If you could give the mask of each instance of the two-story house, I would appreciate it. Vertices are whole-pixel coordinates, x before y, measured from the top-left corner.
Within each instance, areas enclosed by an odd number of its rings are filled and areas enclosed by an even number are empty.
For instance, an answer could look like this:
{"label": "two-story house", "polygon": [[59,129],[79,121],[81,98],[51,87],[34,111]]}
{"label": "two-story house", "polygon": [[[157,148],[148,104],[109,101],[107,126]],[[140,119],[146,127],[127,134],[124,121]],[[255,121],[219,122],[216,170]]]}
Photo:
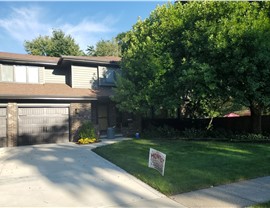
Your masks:
{"label": "two-story house", "polygon": [[78,138],[77,132],[80,125],[85,121],[92,121],[95,125],[101,134],[105,134],[108,127],[113,127],[120,133],[125,135],[132,133],[132,129],[138,129],[139,121],[136,117],[121,113],[117,109],[115,105],[110,98],[113,94],[112,88],[115,84],[116,73],[120,72],[119,62],[121,58],[117,57],[62,56],[58,58],[54,57],[38,56],[0,52],[0,147],[33,144],[63,142],[76,141]]}

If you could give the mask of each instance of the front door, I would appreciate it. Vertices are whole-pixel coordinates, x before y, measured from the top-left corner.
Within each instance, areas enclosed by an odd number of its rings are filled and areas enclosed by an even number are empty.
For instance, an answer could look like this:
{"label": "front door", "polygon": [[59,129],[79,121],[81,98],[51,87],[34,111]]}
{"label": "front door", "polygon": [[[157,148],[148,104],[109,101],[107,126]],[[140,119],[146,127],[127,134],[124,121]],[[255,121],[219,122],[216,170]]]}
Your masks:
{"label": "front door", "polygon": [[100,133],[106,133],[108,126],[108,106],[105,104],[99,104],[98,107],[98,122]]}

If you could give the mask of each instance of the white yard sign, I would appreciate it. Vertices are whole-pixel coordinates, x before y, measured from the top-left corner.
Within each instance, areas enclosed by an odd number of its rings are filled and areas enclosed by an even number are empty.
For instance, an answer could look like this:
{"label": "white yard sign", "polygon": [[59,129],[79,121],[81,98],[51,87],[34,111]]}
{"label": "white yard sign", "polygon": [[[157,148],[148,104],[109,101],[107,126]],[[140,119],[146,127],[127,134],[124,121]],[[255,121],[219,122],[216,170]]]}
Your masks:
{"label": "white yard sign", "polygon": [[165,154],[154,149],[150,148],[149,155],[149,160],[148,167],[153,168],[157,170],[161,173],[162,176],[164,176],[165,165],[166,159],[166,154]]}

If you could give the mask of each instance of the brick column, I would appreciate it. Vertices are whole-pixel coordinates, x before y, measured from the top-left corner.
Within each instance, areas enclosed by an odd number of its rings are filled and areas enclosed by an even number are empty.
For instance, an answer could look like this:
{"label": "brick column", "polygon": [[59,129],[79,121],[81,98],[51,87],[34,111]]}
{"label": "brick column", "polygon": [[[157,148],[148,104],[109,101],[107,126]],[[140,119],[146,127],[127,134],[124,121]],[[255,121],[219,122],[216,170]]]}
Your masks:
{"label": "brick column", "polygon": [[7,108],[7,132],[8,146],[17,146],[18,122],[18,112],[17,103],[8,103]]}
{"label": "brick column", "polygon": [[71,141],[75,142],[76,141],[79,139],[78,130],[81,125],[86,121],[91,121],[91,103],[71,103],[70,108],[70,137]]}

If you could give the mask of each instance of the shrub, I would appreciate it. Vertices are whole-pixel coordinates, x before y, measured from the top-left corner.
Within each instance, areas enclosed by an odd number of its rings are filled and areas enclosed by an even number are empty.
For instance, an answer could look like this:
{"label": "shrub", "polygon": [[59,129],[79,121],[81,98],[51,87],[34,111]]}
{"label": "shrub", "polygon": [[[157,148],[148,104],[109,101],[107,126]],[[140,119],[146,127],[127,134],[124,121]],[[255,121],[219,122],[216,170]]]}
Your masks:
{"label": "shrub", "polygon": [[79,131],[79,137],[82,138],[96,138],[95,130],[93,124],[89,121],[85,122],[84,122],[80,128]]}
{"label": "shrub", "polygon": [[211,138],[220,139],[224,140],[225,139],[229,140],[233,135],[235,135],[232,131],[223,129],[212,129],[206,132],[207,136],[207,137]]}
{"label": "shrub", "polygon": [[268,141],[270,140],[269,137],[261,134],[242,134],[238,135],[235,135],[232,139],[232,141]]}
{"label": "shrub", "polygon": [[97,139],[95,138],[82,138],[78,140],[78,144],[88,144],[97,142]]}
{"label": "shrub", "polygon": [[189,139],[200,138],[205,138],[206,136],[206,130],[197,129],[193,128],[189,128],[191,129],[185,129],[182,133],[183,137],[185,137]]}
{"label": "shrub", "polygon": [[79,135],[80,139],[78,141],[79,144],[86,144],[93,143],[98,141],[98,138],[97,138],[93,124],[89,121],[83,123],[79,130]]}
{"label": "shrub", "polygon": [[179,135],[179,131],[178,131],[172,127],[165,125],[161,127],[159,127],[151,126],[151,127],[144,131],[143,135],[147,137],[154,138],[163,138],[174,139]]}

